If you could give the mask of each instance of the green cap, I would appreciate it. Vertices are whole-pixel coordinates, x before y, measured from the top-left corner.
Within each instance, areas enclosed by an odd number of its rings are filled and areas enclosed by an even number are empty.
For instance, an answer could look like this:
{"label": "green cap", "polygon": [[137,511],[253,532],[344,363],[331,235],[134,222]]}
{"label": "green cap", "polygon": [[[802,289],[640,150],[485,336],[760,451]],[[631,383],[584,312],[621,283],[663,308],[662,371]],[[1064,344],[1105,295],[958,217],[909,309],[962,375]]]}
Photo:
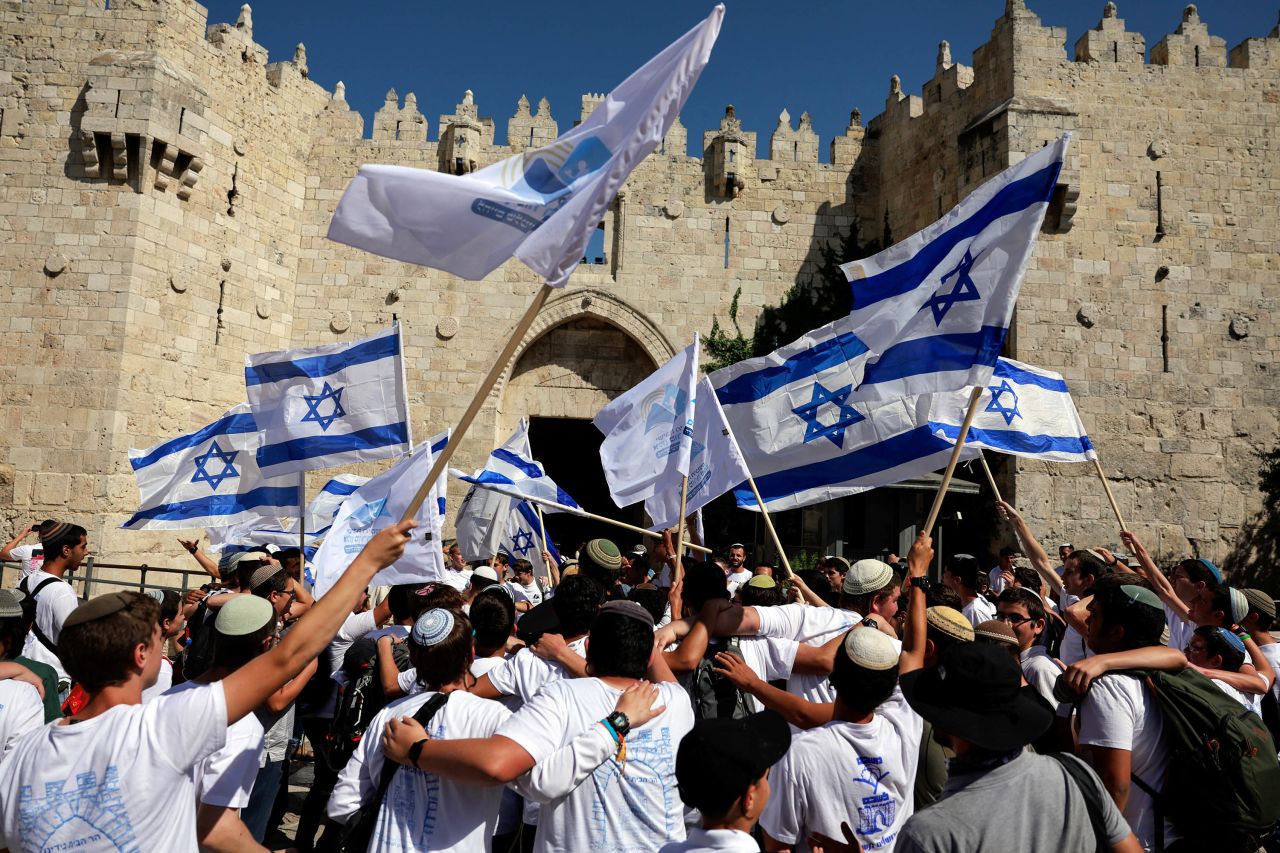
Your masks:
{"label": "green cap", "polygon": [[773,577],[766,575],[755,575],[747,582],[747,586],[762,589],[769,589],[776,588],[777,584]]}
{"label": "green cap", "polygon": [[1150,590],[1144,587],[1127,584],[1121,586],[1120,589],[1130,601],[1143,604],[1158,610],[1163,610],[1163,605],[1158,596]]}

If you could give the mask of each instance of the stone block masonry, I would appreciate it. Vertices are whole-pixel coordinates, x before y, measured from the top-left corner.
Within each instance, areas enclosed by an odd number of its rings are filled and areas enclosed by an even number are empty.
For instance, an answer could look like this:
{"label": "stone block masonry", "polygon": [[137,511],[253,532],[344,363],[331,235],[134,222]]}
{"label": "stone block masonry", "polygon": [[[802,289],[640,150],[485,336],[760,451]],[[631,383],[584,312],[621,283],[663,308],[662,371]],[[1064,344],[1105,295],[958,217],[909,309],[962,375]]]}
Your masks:
{"label": "stone block masonry", "polygon": [[[856,225],[863,239],[900,239],[930,222],[991,175],[1069,129],[1075,137],[1071,156],[1023,290],[1008,352],[1067,376],[1128,518],[1159,532],[1158,548],[1224,559],[1259,513],[1258,455],[1280,444],[1277,313],[1280,224],[1280,29],[1229,49],[1193,7],[1169,10],[1175,31],[1155,41],[1127,30],[1114,3],[1068,53],[1065,30],[1046,25],[1020,0],[1008,0],[970,68],[952,61],[949,44],[939,45],[935,74],[917,89],[893,76],[884,111],[866,123],[854,110],[845,133],[822,146],[799,102],[780,116],[760,159],[752,126],[772,120],[728,110],[719,127],[691,133],[677,122],[660,150],[638,168],[601,224],[603,248],[544,309],[461,450],[460,467],[476,465],[522,414],[583,418],[725,314],[738,287],[745,327],[793,286],[813,280],[824,244]],[[340,85],[331,93],[310,80],[305,47],[277,63],[254,41],[251,9],[233,23],[209,23],[203,6],[183,0],[0,0],[0,464],[0,523],[8,527],[53,514],[89,521],[95,545],[114,558],[146,560],[174,553],[171,539],[116,530],[137,499],[126,451],[192,429],[243,398],[243,353],[355,339],[399,318],[404,324],[415,435],[428,436],[456,421],[501,339],[519,316],[538,282],[515,261],[476,283],[350,250],[323,238],[333,209],[358,165],[370,161],[465,173],[555,138],[560,129],[545,99],[508,105],[507,144],[498,146],[483,92],[388,95],[366,136]],[[1046,538],[1115,542],[1114,526],[1089,469],[1006,461],[1002,485]],[[580,108],[586,116],[602,96],[588,93]]]}

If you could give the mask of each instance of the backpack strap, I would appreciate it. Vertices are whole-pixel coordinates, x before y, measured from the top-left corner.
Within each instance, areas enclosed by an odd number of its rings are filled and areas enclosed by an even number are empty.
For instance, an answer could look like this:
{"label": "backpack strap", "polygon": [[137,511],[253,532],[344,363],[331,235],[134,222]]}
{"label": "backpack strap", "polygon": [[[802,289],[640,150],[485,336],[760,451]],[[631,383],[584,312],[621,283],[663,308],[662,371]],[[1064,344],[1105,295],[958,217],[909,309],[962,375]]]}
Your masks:
{"label": "backpack strap", "polygon": [[1078,759],[1063,753],[1051,753],[1047,756],[1058,762],[1084,798],[1088,815],[1099,851],[1110,850],[1104,820],[1105,807],[1091,773]]}
{"label": "backpack strap", "polygon": [[[29,575],[22,579],[19,585],[21,591],[34,601],[38,600],[39,593],[45,588],[54,583],[64,582],[60,578],[52,577],[47,578],[40,582],[33,591],[28,591],[27,586]],[[52,654],[57,655],[57,647],[40,628],[37,622],[33,620],[31,629],[37,640]]]}

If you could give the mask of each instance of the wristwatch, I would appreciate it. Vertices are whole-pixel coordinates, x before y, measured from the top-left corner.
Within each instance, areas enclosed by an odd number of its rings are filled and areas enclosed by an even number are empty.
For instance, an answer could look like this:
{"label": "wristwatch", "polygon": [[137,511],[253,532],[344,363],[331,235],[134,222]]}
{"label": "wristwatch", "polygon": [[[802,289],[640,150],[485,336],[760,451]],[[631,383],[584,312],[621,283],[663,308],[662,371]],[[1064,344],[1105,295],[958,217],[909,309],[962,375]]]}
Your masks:
{"label": "wristwatch", "polygon": [[607,723],[615,730],[620,738],[625,738],[628,734],[630,730],[630,724],[626,715],[619,711],[614,711],[605,718]]}
{"label": "wristwatch", "polygon": [[910,583],[911,587],[916,588],[927,594],[931,590],[934,588],[935,584],[929,580],[927,576],[910,576]]}
{"label": "wristwatch", "polygon": [[407,756],[409,765],[416,768],[417,767],[422,749],[429,739],[423,738],[412,744],[408,751]]}

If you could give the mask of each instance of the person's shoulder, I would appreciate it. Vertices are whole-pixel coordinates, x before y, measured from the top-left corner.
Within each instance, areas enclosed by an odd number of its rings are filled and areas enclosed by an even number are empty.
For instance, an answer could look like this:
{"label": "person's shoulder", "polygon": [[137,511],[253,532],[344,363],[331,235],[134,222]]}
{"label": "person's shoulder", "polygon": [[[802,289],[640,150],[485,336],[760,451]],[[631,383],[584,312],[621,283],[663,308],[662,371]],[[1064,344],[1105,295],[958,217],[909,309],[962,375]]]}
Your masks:
{"label": "person's shoulder", "polygon": [[9,703],[29,705],[33,704],[40,708],[44,707],[39,693],[33,685],[16,679],[7,679],[0,681],[0,697],[4,697],[4,702],[0,703],[0,710],[9,711]]}

